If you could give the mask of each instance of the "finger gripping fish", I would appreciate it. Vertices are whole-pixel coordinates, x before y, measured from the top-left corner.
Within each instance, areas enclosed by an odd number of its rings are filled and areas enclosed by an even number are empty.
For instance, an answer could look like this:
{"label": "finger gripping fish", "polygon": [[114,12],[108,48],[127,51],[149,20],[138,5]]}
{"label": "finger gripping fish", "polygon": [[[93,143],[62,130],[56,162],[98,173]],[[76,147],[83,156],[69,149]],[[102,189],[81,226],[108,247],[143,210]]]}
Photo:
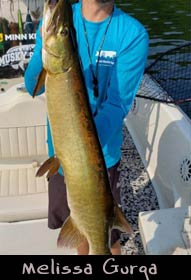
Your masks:
{"label": "finger gripping fish", "polygon": [[[77,53],[74,43],[75,39],[72,21],[72,11],[71,6],[67,0],[59,0],[45,2],[42,27],[42,39],[43,45],[42,49],[43,71],[39,77],[39,81],[34,92],[34,96],[44,81],[48,115],[55,153],[54,157],[50,159],[42,165],[36,175],[41,176],[48,171],[48,176],[50,176],[58,171],[59,165],[63,168],[67,190],[67,198],[70,211],[70,215],[63,225],[58,238],[58,245],[62,246],[77,247],[82,241],[87,240],[89,245],[90,254],[99,255],[103,255],[110,254],[110,231],[113,226],[123,228],[123,231],[131,232],[131,228],[113,199],[110,187],[106,168],[102,152],[93,120],[87,94]],[[52,5],[53,2],[57,2],[56,4]]]}

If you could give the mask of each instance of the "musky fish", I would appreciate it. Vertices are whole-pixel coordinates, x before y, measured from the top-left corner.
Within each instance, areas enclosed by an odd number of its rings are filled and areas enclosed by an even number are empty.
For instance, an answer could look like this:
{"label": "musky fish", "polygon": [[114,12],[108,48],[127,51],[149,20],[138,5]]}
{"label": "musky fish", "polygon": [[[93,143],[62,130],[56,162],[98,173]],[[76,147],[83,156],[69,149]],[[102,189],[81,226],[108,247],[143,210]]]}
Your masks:
{"label": "musky fish", "polygon": [[50,1],[45,2],[42,29],[42,38],[43,42],[42,55],[44,69],[39,79],[34,95],[45,80],[45,90],[48,114],[55,152],[55,156],[43,164],[37,173],[37,176],[41,176],[48,171],[48,176],[57,172],[60,165],[62,166],[66,183],[68,204],[71,212],[69,217],[63,225],[58,238],[58,246],[62,246],[77,247],[82,241],[87,240],[89,244],[90,254],[99,255],[103,255],[110,254],[110,231],[112,227],[117,227],[126,232],[132,232],[131,228],[113,199],[109,184],[107,172],[101,148],[93,120],[77,52],[75,46],[75,36],[72,20],[72,10],[71,6],[67,0]]}

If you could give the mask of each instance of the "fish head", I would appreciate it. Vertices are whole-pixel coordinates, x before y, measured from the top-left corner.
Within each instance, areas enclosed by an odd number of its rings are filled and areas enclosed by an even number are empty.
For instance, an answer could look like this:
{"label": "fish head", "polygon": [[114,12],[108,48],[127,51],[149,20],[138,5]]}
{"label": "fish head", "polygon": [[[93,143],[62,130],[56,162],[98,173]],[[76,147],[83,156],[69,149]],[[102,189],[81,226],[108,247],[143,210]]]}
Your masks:
{"label": "fish head", "polygon": [[75,50],[74,44],[73,37],[74,30],[72,22],[72,9],[70,4],[68,0],[47,0],[44,6],[43,19],[42,30],[43,52],[43,63],[47,71],[54,73],[58,73],[67,71],[71,67],[73,54]]}

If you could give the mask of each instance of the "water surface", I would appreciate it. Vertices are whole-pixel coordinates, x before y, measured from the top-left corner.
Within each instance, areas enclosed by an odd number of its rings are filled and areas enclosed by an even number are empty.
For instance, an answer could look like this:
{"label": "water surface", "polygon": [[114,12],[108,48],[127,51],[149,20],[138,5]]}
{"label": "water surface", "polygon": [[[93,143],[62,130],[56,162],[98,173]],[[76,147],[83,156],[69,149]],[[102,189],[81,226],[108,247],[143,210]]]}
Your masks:
{"label": "water surface", "polygon": [[158,55],[176,46],[178,46],[186,42],[191,41],[191,4],[190,0],[170,0],[166,1],[162,0],[133,0],[129,1],[127,0],[123,1],[119,0],[115,2],[119,7],[142,22],[146,28],[149,34],[150,39],[149,58],[148,63],[152,62]]}

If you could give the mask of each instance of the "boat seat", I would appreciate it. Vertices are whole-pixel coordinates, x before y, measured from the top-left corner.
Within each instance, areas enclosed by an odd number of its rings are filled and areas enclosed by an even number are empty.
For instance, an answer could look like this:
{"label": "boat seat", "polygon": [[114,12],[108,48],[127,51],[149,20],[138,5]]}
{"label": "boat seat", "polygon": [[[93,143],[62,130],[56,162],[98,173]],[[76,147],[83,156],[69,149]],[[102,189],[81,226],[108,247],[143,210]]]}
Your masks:
{"label": "boat seat", "polygon": [[33,99],[25,92],[20,84],[12,85],[5,93],[0,94],[0,255],[43,255],[54,255],[75,254],[77,250],[73,250],[66,248],[58,249],[56,240],[60,230],[48,230],[48,205],[47,182],[45,176],[38,178],[35,177],[35,173],[42,162],[48,157],[47,153],[46,136],[46,115],[45,96],[40,96]]}
{"label": "boat seat", "polygon": [[21,91],[17,84],[4,93],[0,95],[0,222],[11,222],[43,218],[47,217],[48,198],[47,191],[47,184],[45,176],[41,178],[36,178],[35,173],[42,162],[47,158],[46,133],[46,117],[45,98],[40,96],[34,99],[29,96],[26,92]]}
{"label": "boat seat", "polygon": [[42,218],[47,217],[47,208],[48,204],[47,189],[47,183],[45,177],[40,178],[36,178],[35,174],[38,168],[36,167],[37,163],[32,161],[31,164],[24,163],[23,165],[15,163],[10,166],[1,162],[0,165],[0,222],[9,222]]}

